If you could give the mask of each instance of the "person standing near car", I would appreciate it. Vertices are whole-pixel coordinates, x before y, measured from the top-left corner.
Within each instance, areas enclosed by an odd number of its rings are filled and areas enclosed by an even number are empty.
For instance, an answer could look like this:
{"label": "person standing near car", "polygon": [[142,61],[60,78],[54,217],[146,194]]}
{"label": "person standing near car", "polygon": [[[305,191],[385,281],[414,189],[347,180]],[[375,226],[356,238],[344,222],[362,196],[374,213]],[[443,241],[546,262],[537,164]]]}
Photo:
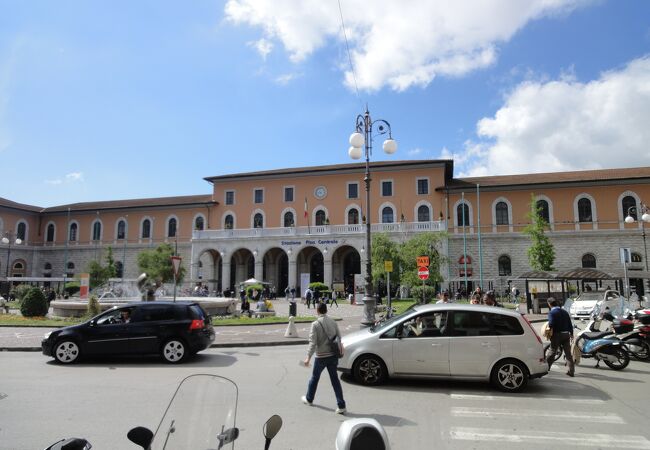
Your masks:
{"label": "person standing near car", "polygon": [[327,306],[323,303],[317,303],[318,319],[311,324],[307,356],[303,362],[303,366],[308,366],[313,355],[315,354],[315,359],[312,374],[309,380],[306,395],[301,398],[302,402],[310,406],[313,404],[320,377],[323,370],[327,369],[337,401],[337,409],[334,411],[338,414],[346,414],[346,404],[343,395],[342,387],[337,372],[338,360],[338,356],[331,352],[330,340],[336,336],[340,339],[341,335],[337,323],[327,315]]}
{"label": "person standing near car", "polygon": [[549,297],[547,301],[549,306],[548,321],[548,328],[552,331],[551,340],[551,350],[548,354],[547,361],[550,370],[553,362],[555,353],[559,347],[562,347],[568,366],[567,376],[573,377],[575,372],[574,362],[571,350],[571,342],[573,339],[573,327],[569,313],[560,307],[560,302],[552,297]]}

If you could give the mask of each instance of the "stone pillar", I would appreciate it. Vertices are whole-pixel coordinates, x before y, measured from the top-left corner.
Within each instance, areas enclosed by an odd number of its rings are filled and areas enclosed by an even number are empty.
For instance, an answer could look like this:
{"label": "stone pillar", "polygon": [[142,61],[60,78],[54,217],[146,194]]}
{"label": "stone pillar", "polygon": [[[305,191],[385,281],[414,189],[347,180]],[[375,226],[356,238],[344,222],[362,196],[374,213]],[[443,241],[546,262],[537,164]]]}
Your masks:
{"label": "stone pillar", "polygon": [[331,257],[329,258],[324,258],[323,263],[323,270],[324,270],[323,274],[324,284],[330,288],[332,287],[332,261]]}
{"label": "stone pillar", "polygon": [[[289,287],[297,288],[297,260],[295,255],[289,256],[288,269],[288,283]],[[300,293],[298,291],[295,296],[300,297]]]}
{"label": "stone pillar", "polygon": [[236,287],[234,286],[230,286],[231,265],[229,260],[227,263],[224,259],[222,266],[221,276],[222,280],[222,288],[223,290],[230,289],[236,289]]}
{"label": "stone pillar", "polygon": [[254,270],[254,276],[257,280],[261,281],[265,281],[261,278],[263,278],[263,259],[259,258],[261,259],[255,261]]}

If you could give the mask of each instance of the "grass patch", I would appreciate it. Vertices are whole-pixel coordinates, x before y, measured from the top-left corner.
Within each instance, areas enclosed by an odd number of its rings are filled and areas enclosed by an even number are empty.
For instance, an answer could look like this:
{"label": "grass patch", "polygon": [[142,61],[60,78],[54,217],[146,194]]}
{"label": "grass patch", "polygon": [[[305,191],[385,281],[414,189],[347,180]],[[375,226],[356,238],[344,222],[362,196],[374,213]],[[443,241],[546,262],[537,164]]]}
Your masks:
{"label": "grass patch", "polygon": [[[219,317],[217,316],[212,319],[213,326],[242,326],[249,325],[272,324],[288,324],[288,317],[275,316],[259,318],[250,318],[246,316],[238,317]],[[317,319],[313,316],[299,316],[294,319],[294,323],[309,323]]]}
{"label": "grass patch", "polygon": [[0,325],[8,326],[25,327],[33,326],[34,327],[62,327],[81,323],[85,320],[81,318],[58,318],[36,317],[30,318],[12,314],[6,315],[0,315]]}

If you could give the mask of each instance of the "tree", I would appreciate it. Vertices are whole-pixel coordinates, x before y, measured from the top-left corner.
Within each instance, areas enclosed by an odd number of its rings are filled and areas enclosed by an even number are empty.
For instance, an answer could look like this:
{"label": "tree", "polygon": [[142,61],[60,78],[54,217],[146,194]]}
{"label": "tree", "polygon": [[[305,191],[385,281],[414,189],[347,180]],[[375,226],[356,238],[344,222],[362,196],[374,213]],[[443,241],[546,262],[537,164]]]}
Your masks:
{"label": "tree", "polygon": [[[158,285],[174,281],[174,273],[171,258],[174,254],[174,249],[170,244],[164,243],[153,249],[149,250],[145,250],[139,253],[137,259],[139,270],[145,273]],[[177,282],[179,283],[183,280],[185,273],[185,268],[181,266],[178,273]]]}
{"label": "tree", "polygon": [[386,233],[375,233],[372,237],[372,275],[375,286],[379,286],[378,292],[380,295],[384,293],[386,282],[386,275],[384,261],[393,261],[393,271],[391,274],[391,286],[397,286],[400,282],[399,276],[400,272],[401,260],[398,244],[390,239]]}
{"label": "tree", "polygon": [[429,270],[429,278],[425,281],[424,285],[434,286],[443,281],[440,271],[440,267],[444,261],[444,257],[440,255],[439,248],[443,236],[439,233],[423,233],[415,236],[404,243],[400,249],[400,258],[402,261],[402,271],[401,280],[402,284],[413,287],[423,285],[422,280],[420,280],[417,274],[417,256],[429,256],[430,263],[428,268]]}
{"label": "tree", "polygon": [[555,259],[555,253],[553,245],[548,237],[543,231],[550,226],[541,215],[541,208],[538,208],[534,193],[531,197],[530,211],[527,215],[530,222],[524,229],[524,233],[530,237],[531,245],[527,252],[530,265],[533,269],[543,271],[552,271]]}
{"label": "tree", "polygon": [[90,288],[93,289],[96,287],[104,285],[109,279],[117,276],[117,270],[113,256],[113,252],[111,247],[108,247],[105,259],[106,263],[106,267],[96,260],[90,262],[87,269],[90,276]]}

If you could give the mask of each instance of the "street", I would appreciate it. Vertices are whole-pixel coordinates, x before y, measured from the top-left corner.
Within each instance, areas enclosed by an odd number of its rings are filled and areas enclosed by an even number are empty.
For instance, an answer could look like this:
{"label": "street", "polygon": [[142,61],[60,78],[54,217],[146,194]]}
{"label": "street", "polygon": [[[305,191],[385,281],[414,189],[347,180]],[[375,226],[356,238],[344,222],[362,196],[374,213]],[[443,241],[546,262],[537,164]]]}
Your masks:
{"label": "street", "polygon": [[647,384],[650,380],[650,365],[635,361],[623,372],[594,367],[593,361],[583,360],[574,379],[567,378],[562,367],[555,367],[548,376],[531,382],[528,389],[520,395],[504,395],[486,384],[444,381],[391,381],[380,388],[366,388],[344,379],[343,386],[349,412],[346,417],[334,415],[334,396],[327,377],[322,378],[313,408],[300,403],[310,371],[299,366],[298,361],[304,357],[304,346],[210,349],[182,366],[165,365],[157,359],[114,359],[107,361],[90,361],[71,366],[60,366],[36,352],[0,352],[2,375],[0,386],[0,449],[43,449],[60,438],[74,436],[85,437],[98,449],[135,449],[125,436],[130,428],[140,425],[155,429],[177,385],[185,376],[196,373],[218,374],[233,379],[239,387],[237,423],[241,433],[236,449],[263,448],[262,423],[275,412],[283,417],[284,426],[270,447],[277,449],[333,449],[338,426],[345,418],[374,417],[385,427],[393,449],[431,448],[480,449],[527,448],[602,448],[606,447],[650,449],[650,433],[647,426],[650,408],[647,398]]}

